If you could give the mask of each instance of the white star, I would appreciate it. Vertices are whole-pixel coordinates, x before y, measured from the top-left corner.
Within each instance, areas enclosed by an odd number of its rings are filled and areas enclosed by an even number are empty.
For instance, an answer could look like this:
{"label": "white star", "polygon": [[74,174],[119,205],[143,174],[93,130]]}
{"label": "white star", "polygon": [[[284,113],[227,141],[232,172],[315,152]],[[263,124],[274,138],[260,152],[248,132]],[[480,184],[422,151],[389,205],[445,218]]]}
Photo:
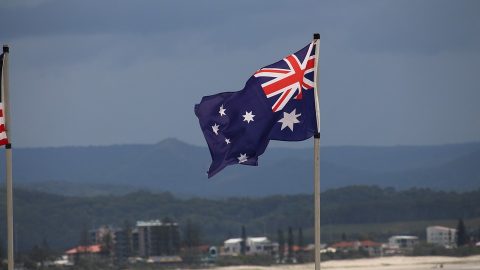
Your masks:
{"label": "white star", "polygon": [[230,144],[231,142],[229,138],[225,138],[225,140],[226,144]]}
{"label": "white star", "polygon": [[238,162],[241,163],[246,162],[248,158],[246,154],[246,153],[244,154],[240,154],[240,156],[236,158],[240,161]]}
{"label": "white star", "polygon": [[283,118],[278,121],[278,122],[282,123],[281,130],[288,126],[291,130],[292,132],[295,124],[301,122],[296,118],[302,115],[300,114],[296,114],[296,109],[295,109],[290,113],[283,112]]}
{"label": "white star", "polygon": [[245,122],[250,123],[250,121],[254,121],[253,117],[255,116],[252,111],[248,112],[246,111],[245,115],[241,115],[245,118],[244,119],[243,121],[247,121]]}
{"label": "white star", "polygon": [[222,104],[219,110],[220,117],[221,116],[225,116],[226,115],[225,111],[227,110],[223,107],[223,104]]}
{"label": "white star", "polygon": [[217,135],[218,135],[219,127],[220,126],[215,123],[212,127],[213,132]]}

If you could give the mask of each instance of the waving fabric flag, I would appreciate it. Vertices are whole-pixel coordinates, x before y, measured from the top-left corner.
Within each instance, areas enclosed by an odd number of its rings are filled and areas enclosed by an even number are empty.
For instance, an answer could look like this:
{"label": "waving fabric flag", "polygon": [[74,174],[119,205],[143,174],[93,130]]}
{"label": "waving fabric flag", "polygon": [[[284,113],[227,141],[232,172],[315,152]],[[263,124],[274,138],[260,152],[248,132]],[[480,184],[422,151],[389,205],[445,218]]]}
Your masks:
{"label": "waving fabric flag", "polygon": [[5,127],[5,114],[3,100],[3,63],[4,55],[3,52],[0,56],[0,107],[0,146],[3,145],[7,145],[8,141],[6,132]]}
{"label": "waving fabric flag", "polygon": [[200,103],[195,106],[195,113],[199,119],[200,125],[210,150],[212,161],[208,174],[210,178],[227,166],[232,164],[253,165],[258,165],[258,157],[263,154],[270,140],[291,141],[299,141],[307,139],[314,135],[317,131],[315,110],[314,79],[315,57],[315,46],[313,42],[302,49],[273,64],[260,69],[251,76],[242,90],[235,92],[229,92],[203,97]]}

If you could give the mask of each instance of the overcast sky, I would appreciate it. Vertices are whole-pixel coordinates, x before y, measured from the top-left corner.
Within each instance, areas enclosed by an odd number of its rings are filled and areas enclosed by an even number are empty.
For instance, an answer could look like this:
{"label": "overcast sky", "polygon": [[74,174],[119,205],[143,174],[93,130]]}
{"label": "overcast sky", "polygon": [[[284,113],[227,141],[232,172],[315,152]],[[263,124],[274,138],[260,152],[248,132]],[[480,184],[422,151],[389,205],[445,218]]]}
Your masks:
{"label": "overcast sky", "polygon": [[196,1],[46,0],[26,1],[3,0],[0,4],[0,42],[11,45],[10,64],[10,81],[13,139],[16,146],[104,145],[122,143],[155,143],[171,136],[196,145],[206,145],[192,108],[203,96],[225,91],[239,91],[256,69],[274,62],[306,45],[314,32],[321,32],[320,89],[322,145],[419,145],[480,141],[480,1]]}

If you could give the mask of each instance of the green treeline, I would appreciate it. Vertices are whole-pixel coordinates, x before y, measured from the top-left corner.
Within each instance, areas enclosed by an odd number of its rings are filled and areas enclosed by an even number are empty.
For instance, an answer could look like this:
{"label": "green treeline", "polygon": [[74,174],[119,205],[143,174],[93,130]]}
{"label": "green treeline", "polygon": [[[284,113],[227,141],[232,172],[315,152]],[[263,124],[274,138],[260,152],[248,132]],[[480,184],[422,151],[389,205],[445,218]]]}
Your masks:
{"label": "green treeline", "polygon": [[[138,220],[161,219],[168,218],[179,223],[181,233],[185,232],[185,225],[193,223],[199,225],[201,240],[204,244],[220,244],[228,237],[241,237],[241,227],[246,226],[249,236],[258,236],[265,235],[276,241],[278,231],[292,227],[295,231],[303,227],[305,243],[310,242],[313,224],[313,195],[272,196],[261,198],[238,198],[216,199],[196,198],[184,199],[178,198],[169,193],[136,192],[121,196],[67,197],[19,189],[15,189],[15,209],[16,241],[18,250],[26,250],[47,240],[50,247],[60,250],[76,245],[80,242],[82,228],[93,228],[103,225],[121,226],[126,222],[133,224]],[[480,217],[480,190],[462,193],[414,189],[399,191],[389,188],[381,188],[373,186],[352,186],[323,192],[321,197],[322,225],[325,229],[334,227],[338,224],[375,224],[393,222],[402,222],[422,220],[469,219]],[[4,200],[0,200],[1,230],[5,232],[5,209]],[[0,190],[0,196],[5,199],[4,190]],[[327,235],[325,239],[333,239]],[[322,234],[329,232],[322,230]],[[0,239],[4,243],[4,237]]]}

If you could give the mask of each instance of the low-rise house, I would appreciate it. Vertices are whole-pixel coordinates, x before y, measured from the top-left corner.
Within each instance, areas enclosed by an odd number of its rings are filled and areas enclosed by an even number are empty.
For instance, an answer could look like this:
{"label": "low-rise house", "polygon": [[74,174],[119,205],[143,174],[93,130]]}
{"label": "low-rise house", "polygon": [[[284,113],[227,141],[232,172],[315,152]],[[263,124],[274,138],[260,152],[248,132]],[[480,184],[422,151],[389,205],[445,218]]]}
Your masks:
{"label": "low-rise house", "polygon": [[275,243],[273,243],[266,237],[248,237],[247,239],[247,243],[246,248],[247,246],[246,254],[249,255],[255,255],[259,254],[266,255],[272,254],[272,252],[274,252]]}
{"label": "low-rise house", "polygon": [[427,243],[429,243],[442,246],[449,248],[456,246],[457,233],[456,229],[440,226],[431,226],[426,228],[426,231]]}
{"label": "low-rise house", "polygon": [[102,249],[101,250],[101,245],[97,244],[96,245],[82,246],[78,246],[73,248],[66,251],[65,254],[70,262],[77,262],[79,259],[87,257],[90,258],[97,258],[101,255]]}
{"label": "low-rise house", "polygon": [[[247,237],[245,245],[245,255],[269,255],[273,254],[278,251],[278,244],[272,242],[266,237]],[[224,242],[223,255],[239,255],[241,252],[242,241],[243,242],[242,238],[234,238],[228,239]]]}
{"label": "low-rise house", "polygon": [[224,255],[239,255],[241,252],[241,248],[242,238],[231,238],[233,239],[228,239],[224,241],[224,246],[223,251]]}
{"label": "low-rise house", "polygon": [[373,241],[367,240],[363,240],[365,241],[344,241],[336,243],[330,246],[330,251],[335,251],[335,252],[339,251],[344,252],[353,251],[357,251],[362,250],[368,252],[369,256],[381,256],[383,253],[383,248],[381,243],[378,243]]}
{"label": "low-rise house", "polygon": [[389,238],[389,241],[388,246],[390,249],[399,251],[404,250],[409,250],[413,249],[414,246],[418,244],[419,241],[417,236],[400,235],[396,235]]}

